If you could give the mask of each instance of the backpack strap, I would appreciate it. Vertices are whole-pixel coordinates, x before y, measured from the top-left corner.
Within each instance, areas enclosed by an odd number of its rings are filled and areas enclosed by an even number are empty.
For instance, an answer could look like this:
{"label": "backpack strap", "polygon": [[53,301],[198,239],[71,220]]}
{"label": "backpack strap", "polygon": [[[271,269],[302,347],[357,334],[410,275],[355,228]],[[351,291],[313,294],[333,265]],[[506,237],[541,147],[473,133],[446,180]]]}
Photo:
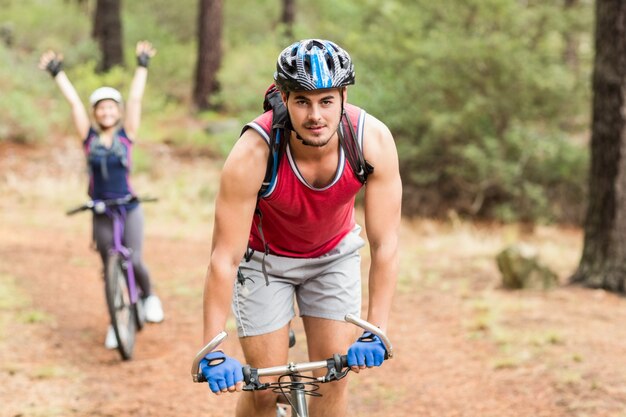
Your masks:
{"label": "backpack strap", "polygon": [[269,139],[270,155],[268,159],[266,171],[263,183],[258,195],[262,197],[268,193],[273,187],[276,180],[279,164],[283,153],[286,147],[287,140],[292,129],[290,123],[286,106],[285,106],[279,91],[273,83],[268,89],[265,94],[263,105],[265,111],[272,111],[272,117],[271,128],[269,134]]}
{"label": "backpack strap", "polygon": [[369,162],[365,160],[362,147],[359,143],[358,138],[351,120],[345,109],[344,109],[338,131],[339,141],[351,167],[358,180],[363,184],[365,184],[369,175],[374,172],[374,168]]}
{"label": "backpack strap", "polygon": [[[262,225],[262,212],[256,207],[254,215],[258,217],[258,223],[257,230],[259,231],[263,244],[264,248],[263,257],[261,262],[262,268],[262,272],[265,279],[266,286],[269,286],[269,276],[267,272],[266,263],[265,258],[270,252],[269,244],[267,242],[264,235]],[[254,250],[248,245],[244,257],[245,261],[249,262],[254,254]],[[258,204],[258,198],[257,200],[257,206]],[[245,281],[241,284],[245,283]]]}
{"label": "backpack strap", "polygon": [[[276,181],[279,163],[286,148],[287,139],[289,136],[291,129],[287,110],[279,91],[273,83],[267,90],[264,97],[263,108],[265,112],[272,111],[272,119],[269,131],[266,131],[267,127],[260,126],[268,137],[266,137],[270,151],[267,163],[265,175],[262,185],[257,195],[257,205],[254,215],[258,217],[258,223],[257,227],[263,243],[264,249],[263,257],[261,262],[263,275],[265,279],[266,286],[269,285],[269,276],[267,272],[265,258],[270,252],[269,245],[264,236],[262,225],[262,213],[258,207],[258,200],[272,190]],[[244,258],[248,263],[254,252],[248,244]]]}

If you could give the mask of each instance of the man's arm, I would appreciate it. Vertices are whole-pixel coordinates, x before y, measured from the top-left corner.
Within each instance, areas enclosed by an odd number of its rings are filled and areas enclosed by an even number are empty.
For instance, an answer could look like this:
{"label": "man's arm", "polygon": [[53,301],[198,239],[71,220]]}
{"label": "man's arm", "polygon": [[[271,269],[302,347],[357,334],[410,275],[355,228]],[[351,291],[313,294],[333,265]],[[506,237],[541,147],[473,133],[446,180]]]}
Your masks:
{"label": "man's arm", "polygon": [[398,274],[398,247],[401,210],[402,185],[400,176],[397,152],[393,138],[387,127],[380,121],[368,115],[364,132],[367,140],[364,146],[364,156],[374,167],[374,171],[368,178],[365,193],[365,226],[370,247],[371,261],[369,276],[369,298],[367,320],[386,331],[388,323],[388,319]]}
{"label": "man's arm", "polygon": [[257,194],[264,178],[269,149],[264,140],[250,128],[242,136],[235,145],[224,165],[215,206],[215,220],[211,253],[205,281],[204,294],[204,344],[208,343],[211,339],[224,329],[230,308],[234,280],[236,276],[238,266],[246,249],[257,199]]}

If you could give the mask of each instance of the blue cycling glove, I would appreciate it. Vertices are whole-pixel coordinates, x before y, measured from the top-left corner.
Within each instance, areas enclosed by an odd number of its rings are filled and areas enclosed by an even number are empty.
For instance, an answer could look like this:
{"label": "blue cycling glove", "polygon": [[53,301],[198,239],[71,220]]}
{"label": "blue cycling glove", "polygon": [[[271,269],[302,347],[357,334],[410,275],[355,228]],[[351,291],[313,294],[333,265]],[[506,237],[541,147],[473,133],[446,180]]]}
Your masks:
{"label": "blue cycling glove", "polygon": [[356,366],[365,366],[369,367],[376,366],[380,366],[383,362],[387,353],[384,345],[378,336],[375,335],[370,332],[364,332],[363,334],[348,350],[347,358],[349,367]]}
{"label": "blue cycling glove", "polygon": [[234,386],[238,382],[243,381],[242,365],[237,360],[226,355],[220,351],[215,351],[208,354],[200,361],[200,370],[209,385],[212,392],[217,393],[230,387]]}

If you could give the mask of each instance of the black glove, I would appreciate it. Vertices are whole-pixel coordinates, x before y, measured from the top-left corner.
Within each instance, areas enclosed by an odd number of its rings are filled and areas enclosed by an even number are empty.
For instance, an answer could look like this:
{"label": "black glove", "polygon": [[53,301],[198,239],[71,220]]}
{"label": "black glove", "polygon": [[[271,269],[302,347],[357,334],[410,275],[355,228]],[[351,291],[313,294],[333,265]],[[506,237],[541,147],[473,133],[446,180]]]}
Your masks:
{"label": "black glove", "polygon": [[58,59],[54,58],[56,59],[51,59],[47,64],[45,69],[50,73],[53,78],[55,78],[62,69],[63,63],[62,59]]}
{"label": "black glove", "polygon": [[148,53],[144,52],[142,52],[138,55],[137,56],[137,64],[142,67],[147,68],[151,57]]}

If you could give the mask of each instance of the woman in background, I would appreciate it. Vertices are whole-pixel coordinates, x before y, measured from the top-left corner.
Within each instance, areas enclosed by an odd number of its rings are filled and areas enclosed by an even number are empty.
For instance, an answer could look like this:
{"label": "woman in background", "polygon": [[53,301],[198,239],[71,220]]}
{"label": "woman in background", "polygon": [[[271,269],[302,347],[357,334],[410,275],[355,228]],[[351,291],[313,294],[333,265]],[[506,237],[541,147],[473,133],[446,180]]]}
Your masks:
{"label": "woman in background", "polygon": [[[120,198],[134,193],[129,181],[132,145],[141,120],[141,104],[147,79],[149,61],[157,52],[148,41],[139,41],[136,47],[137,65],[125,107],[120,92],[114,88],[106,86],[96,89],[89,98],[93,119],[92,123],[84,106],[74,87],[62,68],[63,56],[52,51],[46,51],[40,58],[39,67],[50,73],[71,107],[74,124],[79,135],[82,139],[89,171],[89,197],[97,200]],[[161,322],[164,318],[163,308],[160,300],[153,292],[149,273],[142,260],[143,227],[144,217],[141,205],[136,201],[125,205],[127,213],[123,239],[124,245],[131,249],[131,259],[137,281],[141,289],[147,322]],[[106,215],[93,213],[93,237],[105,269],[107,264],[108,250],[113,244],[112,220]],[[108,327],[104,346],[109,349],[117,349],[117,342],[112,325]]]}

